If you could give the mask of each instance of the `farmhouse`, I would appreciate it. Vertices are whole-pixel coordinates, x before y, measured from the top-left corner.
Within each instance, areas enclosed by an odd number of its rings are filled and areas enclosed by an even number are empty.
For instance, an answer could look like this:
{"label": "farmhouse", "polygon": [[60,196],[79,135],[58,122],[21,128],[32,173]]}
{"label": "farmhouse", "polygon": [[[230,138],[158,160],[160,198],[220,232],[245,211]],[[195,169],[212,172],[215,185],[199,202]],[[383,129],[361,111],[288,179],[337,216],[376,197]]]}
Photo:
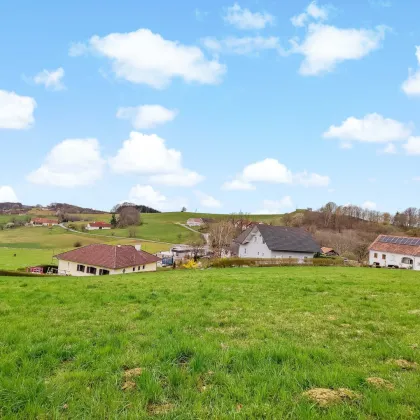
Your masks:
{"label": "farmhouse", "polygon": [[242,232],[236,240],[235,238],[232,248],[232,253],[242,258],[295,258],[302,261],[307,258],[313,258],[316,253],[321,252],[320,248],[310,233],[303,229],[290,227],[262,225],[255,225]]}
{"label": "farmhouse", "polygon": [[94,244],[75,249],[55,256],[59,261],[58,273],[62,275],[83,276],[126,274],[137,272],[145,272],[156,271],[159,258],[142,250],[140,245],[121,245]]}
{"label": "farmhouse", "polygon": [[108,230],[112,228],[112,225],[108,223],[102,222],[91,222],[93,223],[89,223],[86,227],[86,230]]}
{"label": "farmhouse", "polygon": [[191,227],[197,226],[201,226],[204,225],[205,222],[204,221],[202,218],[191,218],[187,220],[187,225]]}
{"label": "farmhouse", "polygon": [[370,266],[396,268],[402,268],[416,270],[420,270],[420,238],[391,236],[387,235],[379,235],[377,239],[373,242],[369,248],[369,262]]}
{"label": "farmhouse", "polygon": [[31,220],[30,224],[34,226],[48,226],[48,227],[57,225],[59,224],[57,220],[44,218],[35,218]]}
{"label": "farmhouse", "polygon": [[330,257],[340,256],[338,255],[340,254],[333,249],[334,248],[325,247],[321,247],[321,251],[323,255]]}

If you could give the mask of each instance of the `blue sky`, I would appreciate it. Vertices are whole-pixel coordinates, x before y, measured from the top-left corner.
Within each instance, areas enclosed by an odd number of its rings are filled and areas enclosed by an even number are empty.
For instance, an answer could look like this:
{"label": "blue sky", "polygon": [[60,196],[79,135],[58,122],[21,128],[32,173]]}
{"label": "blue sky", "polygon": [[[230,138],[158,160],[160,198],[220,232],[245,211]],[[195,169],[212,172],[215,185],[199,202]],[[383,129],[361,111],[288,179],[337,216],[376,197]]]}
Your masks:
{"label": "blue sky", "polygon": [[267,213],[319,206],[328,201],[356,204],[379,210],[396,211],[416,204],[415,197],[420,187],[420,56],[419,3],[412,1],[373,0],[321,2],[260,0],[235,2],[221,1],[89,1],[35,2],[19,0],[1,2],[0,53],[0,141],[2,145],[0,180],[0,201],[20,201],[27,204],[66,202],[107,210],[118,202],[129,200],[166,210],[179,210],[184,204],[190,211]]}

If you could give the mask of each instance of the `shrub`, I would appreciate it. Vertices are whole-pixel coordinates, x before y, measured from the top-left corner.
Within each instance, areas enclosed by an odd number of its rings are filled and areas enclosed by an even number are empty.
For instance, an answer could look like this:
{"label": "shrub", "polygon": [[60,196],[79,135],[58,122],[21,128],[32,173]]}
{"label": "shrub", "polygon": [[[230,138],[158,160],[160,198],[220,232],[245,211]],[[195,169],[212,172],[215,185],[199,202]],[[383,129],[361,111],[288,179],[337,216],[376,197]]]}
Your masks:
{"label": "shrub", "polygon": [[312,260],[312,264],[315,266],[343,266],[344,264],[344,262],[342,258],[315,258]]}
{"label": "shrub", "polygon": [[82,243],[79,241],[77,241],[73,244],[74,248],[77,248],[82,247]]}
{"label": "shrub", "polygon": [[188,269],[195,269],[199,267],[199,264],[192,259],[186,263],[182,265],[183,268]]}

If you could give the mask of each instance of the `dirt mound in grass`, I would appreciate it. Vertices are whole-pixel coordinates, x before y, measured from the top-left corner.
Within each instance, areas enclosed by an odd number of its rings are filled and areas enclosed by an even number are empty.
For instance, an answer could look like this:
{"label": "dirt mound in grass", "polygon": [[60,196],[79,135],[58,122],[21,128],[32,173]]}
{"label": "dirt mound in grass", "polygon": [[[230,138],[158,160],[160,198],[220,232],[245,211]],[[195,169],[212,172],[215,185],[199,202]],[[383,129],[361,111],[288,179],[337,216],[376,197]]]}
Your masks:
{"label": "dirt mound in grass", "polygon": [[416,362],[412,362],[404,359],[392,359],[388,362],[396,366],[402,368],[400,369],[411,370],[416,369],[418,365],[417,364]]}
{"label": "dirt mound in grass", "polygon": [[124,374],[125,378],[131,378],[139,376],[142,374],[143,370],[142,368],[138,367],[139,368],[127,369],[125,370]]}
{"label": "dirt mound in grass", "polygon": [[136,388],[136,383],[132,381],[127,381],[122,385],[121,389],[124,391],[130,391]]}
{"label": "dirt mound in grass", "polygon": [[385,389],[392,390],[394,389],[394,385],[390,382],[382,378],[376,377],[370,377],[366,379],[366,382],[375,387]]}
{"label": "dirt mound in grass", "polygon": [[149,404],[147,408],[148,414],[151,415],[162,415],[167,414],[173,410],[174,406],[173,404],[169,403],[164,403],[162,404]]}
{"label": "dirt mound in grass", "polygon": [[355,392],[345,388],[340,388],[336,390],[323,388],[315,388],[302,393],[305,397],[314,402],[321,407],[327,407],[331,405],[347,401],[352,401],[360,398],[360,395]]}

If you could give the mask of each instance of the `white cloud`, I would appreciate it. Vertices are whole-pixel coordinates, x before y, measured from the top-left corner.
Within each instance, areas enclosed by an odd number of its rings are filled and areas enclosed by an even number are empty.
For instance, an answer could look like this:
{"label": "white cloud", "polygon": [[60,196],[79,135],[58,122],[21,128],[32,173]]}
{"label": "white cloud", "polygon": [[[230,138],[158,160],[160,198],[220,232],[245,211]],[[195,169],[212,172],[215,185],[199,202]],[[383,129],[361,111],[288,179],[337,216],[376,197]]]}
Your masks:
{"label": "white cloud", "polygon": [[248,182],[236,179],[231,181],[226,182],[222,185],[222,189],[229,191],[235,191],[233,190],[242,191],[246,191],[255,190],[256,188],[255,186]]}
{"label": "white cloud", "polygon": [[196,185],[204,179],[204,177],[193,171],[186,169],[182,166],[182,155],[180,151],[166,147],[165,140],[154,134],[145,134],[134,131],[130,133],[130,138],[124,142],[122,147],[117,153],[115,157],[111,158],[109,162],[112,170],[117,173],[133,173],[141,175],[150,175],[149,182],[162,185],[171,186],[188,187]]}
{"label": "white cloud", "polygon": [[322,135],[326,138],[337,138],[346,142],[357,141],[375,143],[387,143],[395,141],[405,140],[411,133],[411,129],[408,125],[392,119],[386,118],[376,113],[366,115],[366,116],[361,119],[354,117],[349,117],[339,126],[332,126]]}
{"label": "white cloud", "polygon": [[293,177],[293,182],[296,184],[301,185],[305,187],[325,187],[330,184],[330,180],[329,176],[325,176],[314,173],[309,173],[305,171],[304,172],[295,174]]}
{"label": "white cloud", "polygon": [[41,167],[28,175],[27,179],[31,182],[37,184],[64,187],[75,187],[95,184],[93,183],[102,178],[104,161],[101,157],[99,143],[97,139],[91,138],[85,139],[67,139],[58,144],[50,151]]}
{"label": "white cloud", "polygon": [[181,163],[182,157],[181,152],[174,149],[168,149],[165,144],[165,140],[154,134],[145,134],[132,131],[128,140],[124,141],[123,146],[118,152],[116,156],[110,159],[111,168],[118,173],[135,173],[143,175],[169,174],[178,172],[183,169]]}
{"label": "white cloud", "polygon": [[290,170],[286,166],[275,159],[267,158],[265,160],[251,164],[245,167],[242,173],[242,179],[247,182],[259,182],[282,183],[292,183],[293,176]]}
{"label": "white cloud", "polygon": [[413,177],[413,181],[418,182],[420,182],[420,176],[416,177]]}
{"label": "white cloud", "polygon": [[247,165],[239,175],[232,181],[226,182],[221,188],[229,190],[235,189],[238,190],[246,190],[255,189],[253,183],[258,182],[301,185],[307,187],[324,187],[330,185],[330,177],[321,175],[314,173],[309,173],[305,171],[293,174],[287,167],[276,159],[268,158],[261,161]]}
{"label": "white cloud", "polygon": [[89,49],[87,45],[83,43],[80,42],[70,43],[69,54],[69,56],[74,57],[85,55],[89,52]]}
{"label": "white cloud", "polygon": [[301,27],[305,26],[309,19],[312,18],[315,20],[327,20],[329,12],[328,7],[324,6],[318,6],[315,0],[309,4],[304,12],[298,15],[291,18],[292,24],[297,27]]}
{"label": "white cloud", "polygon": [[44,85],[48,89],[52,90],[57,91],[65,89],[65,87],[62,81],[65,73],[63,68],[59,68],[51,71],[45,69],[36,75],[33,79],[36,85]]}
{"label": "white cloud", "polygon": [[171,110],[159,105],[143,105],[136,107],[120,107],[116,113],[117,118],[130,120],[134,128],[139,129],[149,129],[154,128],[157,126],[174,120],[178,113],[178,110]]}
{"label": "white cloud", "polygon": [[342,29],[328,25],[313,23],[308,26],[308,30],[305,39],[301,42],[296,38],[290,41],[292,46],[291,53],[300,54],[304,56],[304,60],[301,65],[300,72],[303,75],[318,75],[324,73],[333,71],[337,64],[346,60],[359,60],[380,47],[385,36],[386,28],[383,26],[379,26],[372,30],[364,29]]}
{"label": "white cloud", "polygon": [[239,4],[235,3],[234,5],[228,8],[225,16],[224,17],[225,22],[230,24],[239,29],[246,30],[258,29],[262,29],[269,25],[274,25],[274,16],[266,12],[252,12],[248,9],[241,8]]}
{"label": "white cloud", "polygon": [[264,200],[263,203],[263,209],[260,210],[255,213],[257,214],[280,214],[286,211],[286,210],[290,210],[294,209],[294,205],[292,200],[290,196],[286,196],[279,200]]}
{"label": "white cloud", "polygon": [[194,11],[194,13],[196,20],[202,22],[208,16],[209,12],[196,8]]}
{"label": "white cloud", "polygon": [[170,174],[154,175],[149,177],[149,181],[154,184],[164,185],[171,187],[192,187],[198,184],[206,178],[196,172],[184,169],[179,172]]}
{"label": "white cloud", "polygon": [[394,144],[390,143],[382,150],[382,153],[387,154],[396,154],[397,152],[396,146]]}
{"label": "white cloud", "polygon": [[30,127],[34,122],[33,112],[37,105],[35,100],[33,98],[25,96],[20,96],[13,92],[9,92],[4,90],[0,90],[0,129],[25,129]]}
{"label": "white cloud", "polygon": [[[146,84],[158,89],[162,89],[168,86],[174,78],[180,78],[188,82],[195,82],[203,84],[216,84],[220,82],[226,70],[225,66],[216,59],[210,60],[206,58],[201,49],[196,46],[183,45],[178,41],[165,40],[161,35],[154,33],[147,29],[140,29],[134,32],[124,33],[112,33],[104,37],[95,35],[89,41],[86,47],[89,51],[106,57],[112,61],[112,69],[117,77],[138,84]],[[81,50],[80,45],[76,50],[70,48],[70,54]]]}
{"label": "white cloud", "polygon": [[420,155],[420,137],[410,137],[407,142],[407,143],[403,145],[403,147],[408,155]]}
{"label": "white cloud", "polygon": [[158,210],[163,211],[172,211],[181,209],[183,206],[187,206],[188,202],[186,199],[178,197],[176,198],[170,199],[149,185],[135,185],[130,189],[128,201],[136,204],[149,206]]}
{"label": "white cloud", "polygon": [[[419,69],[415,72],[413,72],[411,68],[409,71],[409,76],[407,80],[403,83],[402,88],[404,92],[408,95],[416,96],[420,95],[420,69]],[[416,54],[417,60],[420,66],[420,46],[416,46]]]}
{"label": "white cloud", "polygon": [[18,199],[12,187],[8,186],[0,186],[0,202],[14,202],[12,203],[18,202]]}
{"label": "white cloud", "polygon": [[353,148],[353,144],[350,142],[345,142],[345,141],[340,143],[340,148],[346,150],[352,149]]}
{"label": "white cloud", "polygon": [[366,201],[362,204],[362,208],[369,210],[375,210],[377,207],[376,203],[371,201]]}
{"label": "white cloud", "polygon": [[248,37],[233,37],[233,36],[218,40],[218,39],[211,37],[204,38],[202,41],[204,46],[208,49],[217,54],[251,55],[258,53],[265,50],[275,50],[281,53],[282,49],[280,45],[279,38],[271,36],[269,37],[258,36]]}
{"label": "white cloud", "polygon": [[199,200],[201,206],[205,207],[206,208],[220,208],[223,204],[218,200],[212,196],[202,192],[196,190],[195,194]]}

